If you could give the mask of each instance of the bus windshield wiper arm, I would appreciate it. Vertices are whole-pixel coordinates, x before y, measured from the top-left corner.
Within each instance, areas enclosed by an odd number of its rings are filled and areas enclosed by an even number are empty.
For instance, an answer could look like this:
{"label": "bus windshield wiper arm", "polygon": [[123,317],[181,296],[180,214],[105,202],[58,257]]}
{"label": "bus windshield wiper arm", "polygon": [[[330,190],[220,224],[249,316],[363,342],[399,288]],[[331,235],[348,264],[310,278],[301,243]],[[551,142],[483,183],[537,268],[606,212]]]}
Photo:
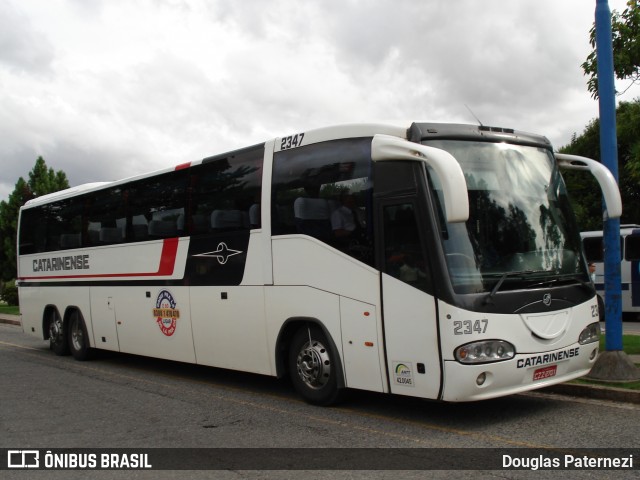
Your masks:
{"label": "bus windshield wiper arm", "polygon": [[504,272],[500,278],[489,294],[483,302],[485,305],[491,303],[493,298],[507,278],[515,276],[527,276],[532,274],[543,273],[548,273],[548,270],[523,270],[521,271]]}

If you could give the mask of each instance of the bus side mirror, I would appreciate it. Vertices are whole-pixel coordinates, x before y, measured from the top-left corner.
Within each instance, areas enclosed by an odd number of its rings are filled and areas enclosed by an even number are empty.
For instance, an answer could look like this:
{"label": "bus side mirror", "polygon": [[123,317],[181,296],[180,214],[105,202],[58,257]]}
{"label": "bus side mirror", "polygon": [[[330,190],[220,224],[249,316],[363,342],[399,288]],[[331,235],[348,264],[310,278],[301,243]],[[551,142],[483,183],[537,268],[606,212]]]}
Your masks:
{"label": "bus side mirror", "polygon": [[555,155],[560,168],[568,170],[576,170],[589,171],[597,180],[602,191],[606,208],[603,214],[604,219],[615,218],[620,218],[622,211],[622,204],[621,197],[617,183],[615,179],[607,167],[592,159],[580,156],[556,153]]}
{"label": "bus side mirror", "polygon": [[435,171],[442,186],[447,223],[462,223],[467,221],[469,217],[469,204],[466,181],[461,167],[457,160],[449,153],[440,149],[423,145],[392,136],[377,133],[372,139],[372,161],[388,160],[421,161],[426,163]]}

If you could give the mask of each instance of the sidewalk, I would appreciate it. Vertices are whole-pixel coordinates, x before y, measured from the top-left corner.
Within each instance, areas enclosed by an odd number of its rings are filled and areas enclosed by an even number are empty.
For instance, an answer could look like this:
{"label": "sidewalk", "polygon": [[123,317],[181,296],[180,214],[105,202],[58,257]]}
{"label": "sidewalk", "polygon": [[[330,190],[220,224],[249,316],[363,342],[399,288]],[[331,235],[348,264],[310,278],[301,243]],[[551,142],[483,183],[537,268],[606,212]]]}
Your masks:
{"label": "sidewalk", "polygon": [[[633,403],[640,404],[640,391],[624,389],[609,386],[589,385],[566,383],[556,385],[540,389],[540,391],[578,397],[606,400],[627,403]],[[0,314],[0,324],[8,324],[21,326],[20,316],[14,315]],[[636,364],[640,364],[640,355],[629,355],[630,359]]]}

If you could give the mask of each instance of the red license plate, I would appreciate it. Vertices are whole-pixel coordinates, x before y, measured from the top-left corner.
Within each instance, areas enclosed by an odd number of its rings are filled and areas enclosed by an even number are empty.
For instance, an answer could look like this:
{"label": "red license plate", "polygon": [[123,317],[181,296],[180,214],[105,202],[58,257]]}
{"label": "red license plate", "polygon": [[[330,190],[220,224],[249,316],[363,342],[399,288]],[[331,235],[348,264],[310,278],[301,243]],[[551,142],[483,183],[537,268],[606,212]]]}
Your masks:
{"label": "red license plate", "polygon": [[533,376],[533,381],[541,380],[555,376],[557,372],[557,365],[553,365],[535,370]]}

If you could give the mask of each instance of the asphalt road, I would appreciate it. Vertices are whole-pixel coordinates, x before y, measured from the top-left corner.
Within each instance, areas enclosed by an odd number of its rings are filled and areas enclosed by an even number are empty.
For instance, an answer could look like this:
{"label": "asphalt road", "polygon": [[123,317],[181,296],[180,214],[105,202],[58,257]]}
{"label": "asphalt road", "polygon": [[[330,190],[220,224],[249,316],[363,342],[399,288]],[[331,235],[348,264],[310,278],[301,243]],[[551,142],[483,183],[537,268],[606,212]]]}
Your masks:
{"label": "asphalt road", "polygon": [[[639,448],[640,405],[581,399],[543,393],[532,393],[470,404],[445,404],[355,391],[344,405],[332,408],[313,407],[299,400],[288,383],[272,378],[113,353],[101,353],[89,362],[78,362],[69,357],[58,357],[48,350],[48,344],[23,333],[18,326],[0,324],[0,448],[210,448],[233,447],[270,448],[532,448],[557,453],[583,448]],[[91,472],[90,478],[332,478],[498,478],[638,478],[639,454],[635,471],[487,471],[481,472],[421,471],[310,471],[175,471]],[[2,478],[89,478],[84,472],[6,471],[0,473]]]}

